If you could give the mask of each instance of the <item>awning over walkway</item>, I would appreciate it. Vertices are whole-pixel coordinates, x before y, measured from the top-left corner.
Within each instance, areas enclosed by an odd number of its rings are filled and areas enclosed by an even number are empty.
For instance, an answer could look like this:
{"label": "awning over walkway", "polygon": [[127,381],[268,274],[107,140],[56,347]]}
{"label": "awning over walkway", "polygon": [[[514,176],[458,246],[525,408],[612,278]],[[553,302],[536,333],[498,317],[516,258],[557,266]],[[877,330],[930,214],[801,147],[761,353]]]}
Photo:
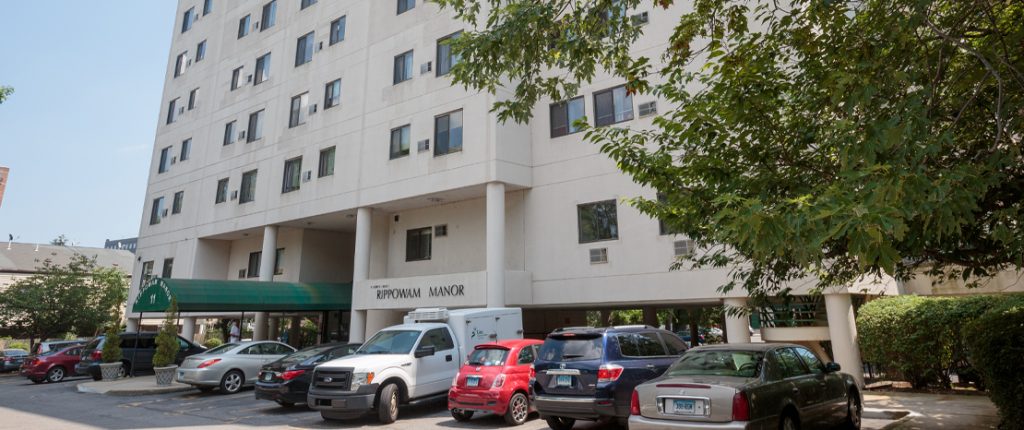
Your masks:
{"label": "awning over walkway", "polygon": [[234,280],[208,280],[155,278],[143,287],[132,307],[131,312],[164,312],[170,306],[171,298],[176,298],[179,312],[252,312],[275,311],[315,311],[346,310],[351,308],[352,287],[351,283],[313,283],[269,282]]}

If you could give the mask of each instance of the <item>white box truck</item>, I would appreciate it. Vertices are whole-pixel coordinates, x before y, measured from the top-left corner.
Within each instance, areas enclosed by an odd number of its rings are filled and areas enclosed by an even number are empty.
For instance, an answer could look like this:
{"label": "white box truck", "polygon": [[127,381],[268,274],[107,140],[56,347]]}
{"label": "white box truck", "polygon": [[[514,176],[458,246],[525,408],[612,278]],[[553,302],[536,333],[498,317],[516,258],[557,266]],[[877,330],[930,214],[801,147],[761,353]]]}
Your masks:
{"label": "white box truck", "polygon": [[522,313],[520,308],[483,308],[452,310],[441,308],[427,308],[411,311],[404,319],[404,324],[388,327],[376,333],[352,355],[323,363],[315,368],[307,397],[308,407],[319,410],[323,419],[353,419],[375,410],[380,423],[393,423],[397,418],[399,404],[413,404],[445,397],[468,352],[478,345],[499,340],[523,338]]}

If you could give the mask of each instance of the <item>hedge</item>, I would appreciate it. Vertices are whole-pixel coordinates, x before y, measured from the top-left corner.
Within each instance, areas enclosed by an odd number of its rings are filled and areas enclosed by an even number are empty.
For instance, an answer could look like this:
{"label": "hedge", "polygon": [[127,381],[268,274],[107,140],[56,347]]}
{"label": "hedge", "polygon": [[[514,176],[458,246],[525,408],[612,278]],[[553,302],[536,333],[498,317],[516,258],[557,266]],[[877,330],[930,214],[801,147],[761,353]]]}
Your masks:
{"label": "hedge", "polygon": [[1001,420],[1000,429],[1024,429],[1024,301],[1019,300],[1009,302],[990,310],[964,327],[964,334],[967,335],[970,359],[987,383],[989,396],[999,410]]}

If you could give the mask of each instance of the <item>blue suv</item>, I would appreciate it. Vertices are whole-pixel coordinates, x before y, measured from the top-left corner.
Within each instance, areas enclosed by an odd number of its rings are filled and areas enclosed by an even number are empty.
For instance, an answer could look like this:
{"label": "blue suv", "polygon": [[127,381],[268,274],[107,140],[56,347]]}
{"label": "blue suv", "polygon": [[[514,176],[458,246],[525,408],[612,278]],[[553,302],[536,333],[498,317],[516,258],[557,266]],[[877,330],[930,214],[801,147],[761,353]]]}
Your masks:
{"label": "blue suv", "polygon": [[659,376],[687,350],[686,344],[675,333],[647,326],[617,326],[606,328],[579,327],[558,329],[548,335],[540,349],[534,365],[534,376],[531,386],[536,407],[541,417],[546,420],[550,428],[556,430],[567,430],[572,428],[576,420],[616,420],[625,426],[630,414],[630,401],[635,386]]}

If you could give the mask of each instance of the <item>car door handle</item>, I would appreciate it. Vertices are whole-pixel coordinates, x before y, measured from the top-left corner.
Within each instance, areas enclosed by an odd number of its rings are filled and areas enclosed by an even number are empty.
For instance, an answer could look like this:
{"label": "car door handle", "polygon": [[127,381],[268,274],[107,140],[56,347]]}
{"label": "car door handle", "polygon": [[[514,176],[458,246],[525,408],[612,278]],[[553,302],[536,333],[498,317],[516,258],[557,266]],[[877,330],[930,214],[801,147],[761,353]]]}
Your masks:
{"label": "car door handle", "polygon": [[446,362],[451,362],[453,358],[452,355],[446,355],[445,358]]}

